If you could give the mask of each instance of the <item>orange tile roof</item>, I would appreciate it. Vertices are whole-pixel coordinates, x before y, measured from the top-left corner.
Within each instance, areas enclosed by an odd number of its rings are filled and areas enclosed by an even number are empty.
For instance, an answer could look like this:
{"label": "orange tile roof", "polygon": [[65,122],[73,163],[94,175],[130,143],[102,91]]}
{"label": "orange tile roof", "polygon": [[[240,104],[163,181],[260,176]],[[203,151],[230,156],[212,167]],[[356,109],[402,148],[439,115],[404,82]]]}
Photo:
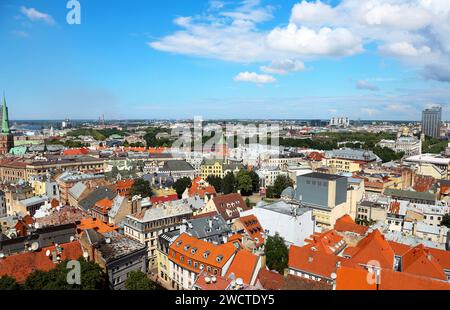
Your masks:
{"label": "orange tile roof", "polygon": [[70,156],[77,155],[84,155],[89,154],[90,150],[87,148],[79,148],[77,149],[68,149],[63,151],[63,155],[72,155]]}
{"label": "orange tile roof", "polygon": [[60,203],[59,200],[58,200],[55,198],[54,197],[51,201],[51,203],[50,203],[52,208],[54,208],[58,207]]}
{"label": "orange tile roof", "polygon": [[368,229],[368,227],[361,225],[356,224],[350,215],[344,215],[336,221],[334,228],[336,231],[343,232],[351,232],[355,233],[359,235],[365,235]]}
{"label": "orange tile roof", "polygon": [[100,233],[105,233],[118,230],[118,227],[112,224],[107,223],[103,221],[99,220],[95,218],[84,218],[86,219],[81,219],[79,224],[77,226],[77,230],[79,234],[83,231],[89,229],[93,229]]}
{"label": "orange tile roof", "polygon": [[375,230],[357,244],[355,252],[352,256],[352,260],[356,263],[362,264],[366,264],[372,261],[378,261],[382,268],[392,269],[394,262],[394,252],[379,230]]}
{"label": "orange tile roof", "polygon": [[255,274],[255,272],[258,272],[257,268],[257,264],[259,260],[258,256],[252,254],[250,251],[244,249],[237,252],[227,272],[226,276],[229,277],[233,273],[236,279],[241,278],[244,284],[248,285],[252,285],[251,281]]}
{"label": "orange tile roof", "polygon": [[[234,254],[237,250],[233,243],[228,242],[228,243],[217,245],[192,237],[185,233],[179,236],[171,245],[169,249],[169,259],[175,263],[189,270],[197,273],[201,272],[200,265],[201,264],[205,265],[205,270],[208,265],[213,268],[222,269],[225,264]],[[199,266],[195,269],[194,262],[198,262]],[[223,257],[219,262],[218,257]],[[191,265],[189,265],[188,260],[191,260]],[[192,249],[196,249],[194,253]],[[183,257],[183,261],[181,261],[181,257]]]}
{"label": "orange tile roof", "polygon": [[[56,247],[52,246],[51,247],[43,248],[35,252],[29,252],[8,256],[0,260],[0,277],[6,275],[13,277],[20,283],[24,282],[30,273],[36,270],[49,271],[57,266],[52,262],[52,259],[46,256],[46,251],[50,250],[51,253]],[[61,260],[77,260],[82,256],[83,252],[79,241],[72,242],[60,245],[62,248]]]}
{"label": "orange tile roof", "polygon": [[400,210],[400,202],[394,201],[393,200],[390,204],[389,211],[389,213],[394,214],[399,214]]}
{"label": "orange tile roof", "polygon": [[128,179],[124,180],[120,180],[116,182],[116,187],[118,191],[126,190],[130,189],[133,185],[134,183],[134,179]]}
{"label": "orange tile roof", "polygon": [[424,246],[421,244],[411,249],[402,256],[402,272],[412,273],[416,275],[439,279],[443,280],[447,280],[447,277],[444,271],[438,262]]}
{"label": "orange tile roof", "polygon": [[431,248],[428,248],[428,250],[442,267],[447,270],[450,270],[450,251],[443,250]]}
{"label": "orange tile roof", "polygon": [[239,220],[243,225],[247,233],[252,240],[254,240],[258,239],[257,245],[258,244],[264,243],[264,239],[263,234],[264,230],[261,225],[258,219],[255,215],[247,215],[249,216],[240,217]]}
{"label": "orange tile roof", "polygon": [[346,244],[342,236],[338,234],[335,230],[331,230],[321,233],[317,233],[308,237],[311,239],[305,239],[306,243],[313,246],[318,249],[320,249],[326,253],[333,254],[339,252],[344,248]]}
{"label": "orange tile roof", "polygon": [[108,212],[108,210],[110,210],[113,204],[113,201],[107,198],[105,198],[96,202],[95,207],[97,207],[100,211],[104,213]]}
{"label": "orange tile roof", "polygon": [[[406,273],[391,271],[393,270],[382,269],[380,273],[380,281],[378,289],[381,290],[450,290],[450,283],[443,281]],[[358,268],[358,269],[346,267],[340,267],[337,271],[336,290],[376,290],[377,286],[376,283],[370,283],[366,280],[374,277],[366,270]]]}
{"label": "orange tile roof", "polygon": [[213,195],[217,195],[215,188],[200,177],[197,177],[192,181],[191,186],[188,190],[188,193],[190,197],[192,197],[197,195],[201,197],[202,199],[207,194]]}

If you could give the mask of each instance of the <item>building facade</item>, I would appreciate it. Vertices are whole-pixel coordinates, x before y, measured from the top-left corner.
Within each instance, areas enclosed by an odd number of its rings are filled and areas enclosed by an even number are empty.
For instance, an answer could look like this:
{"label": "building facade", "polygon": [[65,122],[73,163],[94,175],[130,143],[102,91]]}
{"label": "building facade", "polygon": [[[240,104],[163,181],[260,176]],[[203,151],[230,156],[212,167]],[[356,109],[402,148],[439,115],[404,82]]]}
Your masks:
{"label": "building facade", "polygon": [[438,138],[440,137],[440,133],[442,117],[442,108],[440,107],[434,107],[427,109],[423,110],[422,115],[422,133],[426,135],[434,138]]}

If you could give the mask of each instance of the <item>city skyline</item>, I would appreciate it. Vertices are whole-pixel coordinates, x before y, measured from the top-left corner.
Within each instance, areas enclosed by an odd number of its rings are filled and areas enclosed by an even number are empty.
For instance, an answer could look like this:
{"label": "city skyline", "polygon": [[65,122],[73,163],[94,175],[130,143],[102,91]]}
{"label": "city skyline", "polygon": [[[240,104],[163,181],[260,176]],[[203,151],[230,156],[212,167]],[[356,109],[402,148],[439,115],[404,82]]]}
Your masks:
{"label": "city skyline", "polygon": [[[194,115],[203,115],[205,119],[329,119],[334,116],[345,116],[355,120],[391,120],[420,121],[422,109],[437,105],[441,106],[443,121],[450,119],[449,97],[450,65],[448,23],[445,18],[450,11],[442,1],[368,1],[373,7],[365,6],[354,0],[328,1],[168,1],[162,3],[134,2],[132,6],[116,1],[81,1],[81,25],[69,25],[66,21],[66,1],[56,2],[12,0],[1,3],[0,40],[7,49],[0,49],[0,55],[4,61],[0,74],[0,89],[5,91],[12,120],[69,119],[96,119],[104,113],[106,119],[192,119]],[[401,11],[406,15],[400,20],[391,17]]]}

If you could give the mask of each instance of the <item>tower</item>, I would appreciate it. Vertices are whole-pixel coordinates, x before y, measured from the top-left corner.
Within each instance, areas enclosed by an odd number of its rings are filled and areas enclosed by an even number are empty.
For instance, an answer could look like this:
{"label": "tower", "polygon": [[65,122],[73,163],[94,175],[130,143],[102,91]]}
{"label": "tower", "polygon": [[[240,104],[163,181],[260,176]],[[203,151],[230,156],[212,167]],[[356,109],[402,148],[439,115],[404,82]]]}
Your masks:
{"label": "tower", "polygon": [[0,155],[4,155],[7,154],[14,145],[14,138],[11,132],[9,125],[9,123],[8,108],[7,108],[5,96],[3,96],[2,113],[2,126],[0,136]]}

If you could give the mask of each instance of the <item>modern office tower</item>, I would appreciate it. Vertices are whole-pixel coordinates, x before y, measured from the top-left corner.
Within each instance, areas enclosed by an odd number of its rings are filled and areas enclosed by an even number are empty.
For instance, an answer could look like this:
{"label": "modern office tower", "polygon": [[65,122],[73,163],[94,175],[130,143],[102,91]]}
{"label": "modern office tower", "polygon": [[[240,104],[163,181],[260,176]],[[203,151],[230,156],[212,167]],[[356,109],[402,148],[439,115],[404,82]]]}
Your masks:
{"label": "modern office tower", "polygon": [[440,136],[440,132],[442,112],[442,108],[440,107],[434,107],[426,109],[422,112],[422,133],[428,136],[435,138],[439,138]]}

